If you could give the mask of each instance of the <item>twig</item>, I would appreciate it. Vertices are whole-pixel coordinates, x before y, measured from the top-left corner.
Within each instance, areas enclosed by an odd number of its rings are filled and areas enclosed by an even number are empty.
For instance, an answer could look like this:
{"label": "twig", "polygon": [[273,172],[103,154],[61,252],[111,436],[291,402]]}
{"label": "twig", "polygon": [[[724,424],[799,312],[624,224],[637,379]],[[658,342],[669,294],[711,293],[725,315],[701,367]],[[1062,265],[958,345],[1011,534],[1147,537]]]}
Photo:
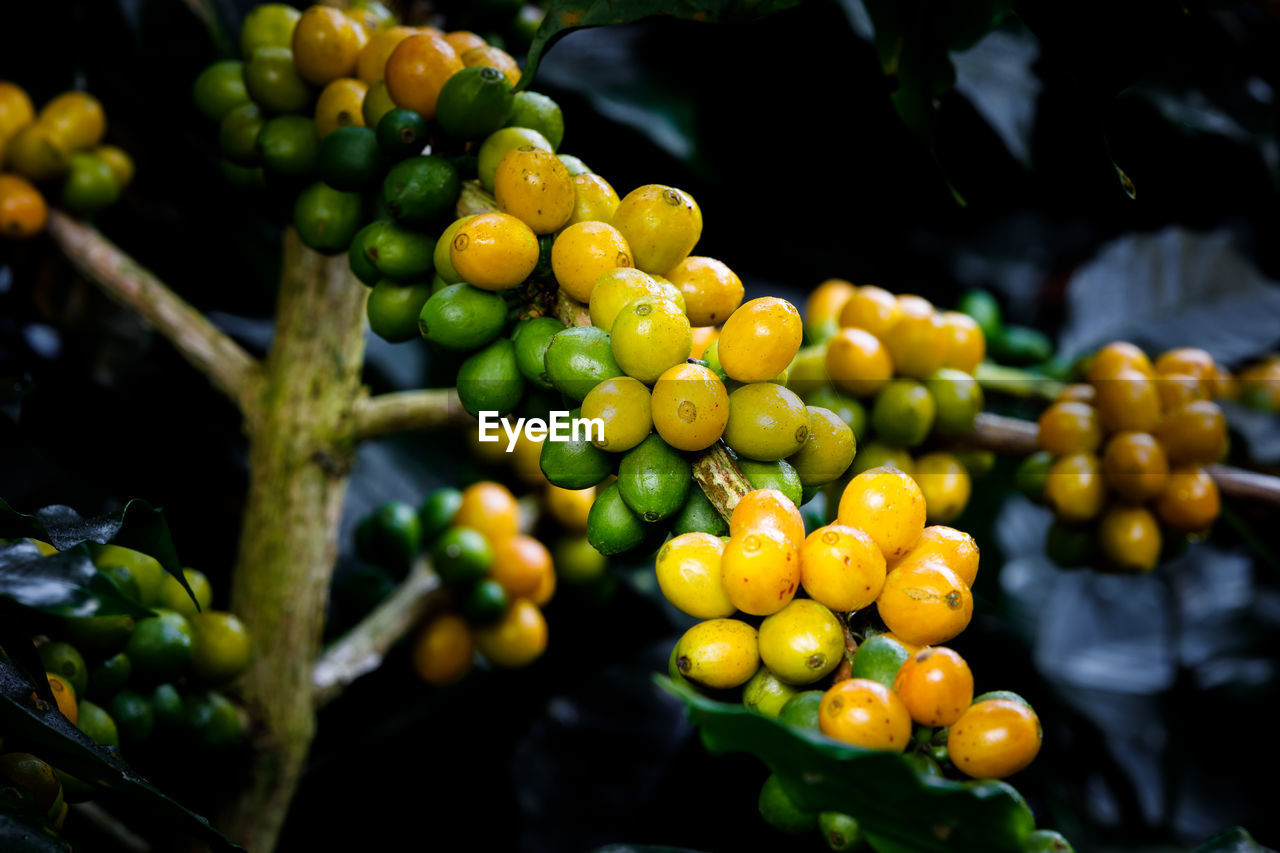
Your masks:
{"label": "twig", "polygon": [[[977,448],[1017,455],[1027,455],[1038,449],[1038,427],[1035,423],[984,412],[977,416],[974,429],[966,442]],[[1223,465],[1211,465],[1206,468],[1224,496],[1256,501],[1280,506],[1280,477],[1260,473]]]}
{"label": "twig", "polygon": [[739,500],[753,488],[723,444],[719,442],[701,455],[693,464],[693,477],[722,517],[728,522]]}
{"label": "twig", "polygon": [[975,378],[983,389],[1022,398],[1054,399],[1066,387],[1063,382],[1019,368],[984,362],[975,370]]}
{"label": "twig", "polygon": [[445,426],[475,422],[461,406],[455,389],[424,389],[383,394],[363,399],[356,403],[353,412],[352,436],[356,441],[396,432],[437,429]]}
{"label": "twig", "polygon": [[554,310],[554,316],[567,327],[588,326],[592,324],[587,306],[567,295],[562,288],[557,288]]}
{"label": "twig", "polygon": [[262,377],[262,365],[206,319],[201,312],[185,301],[151,273],[96,230],[58,211],[50,211],[47,230],[75,267],[114,300],[133,310],[173,345],[182,356],[246,412],[253,404],[252,400]]}
{"label": "twig", "polygon": [[483,187],[477,179],[462,182],[461,192],[455,208],[455,213],[458,218],[498,211],[498,206],[494,195]]}
{"label": "twig", "polygon": [[325,650],[317,660],[313,670],[314,697],[317,706],[322,706],[338,696],[349,684],[378,668],[387,652],[417,624],[443,593],[440,580],[424,557],[415,563],[409,575],[394,592],[359,623]]}

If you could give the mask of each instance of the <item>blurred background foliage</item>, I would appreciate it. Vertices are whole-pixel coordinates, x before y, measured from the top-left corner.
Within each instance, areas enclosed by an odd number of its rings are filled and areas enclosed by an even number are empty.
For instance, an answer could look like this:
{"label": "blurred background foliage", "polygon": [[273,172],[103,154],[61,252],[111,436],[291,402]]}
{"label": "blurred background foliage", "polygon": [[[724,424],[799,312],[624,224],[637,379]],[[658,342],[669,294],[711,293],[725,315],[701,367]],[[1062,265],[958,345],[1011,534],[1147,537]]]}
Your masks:
{"label": "blurred background foliage", "polygon": [[[749,297],[771,294],[797,301],[828,276],[921,294],[948,308],[971,286],[996,292],[1010,320],[1047,331],[1067,358],[1120,335],[1151,348],[1198,344],[1231,367],[1280,345],[1280,109],[1280,20],[1272,3],[1194,2],[961,3],[810,0],[763,20],[710,25],[666,18],[569,33],[546,55],[532,87],[558,99],[568,119],[564,146],[623,192],[647,182],[677,185],[698,198],[706,220],[699,252],[725,260],[746,280]],[[1082,850],[1184,850],[1230,824],[1245,824],[1262,844],[1280,845],[1280,824],[1266,782],[1280,756],[1267,712],[1280,706],[1280,534],[1266,509],[1228,503],[1214,537],[1146,578],[1057,569],[1043,554],[1047,513],[1012,492],[1012,460],[1001,460],[958,523],[984,546],[974,624],[958,642],[983,688],[1015,688],[1031,699],[1047,728],[1042,758],[1015,780],[1044,826],[1059,828]],[[408,832],[449,849],[580,850],[622,840],[711,850],[756,849],[772,841],[754,808],[765,767],[747,756],[709,757],[676,702],[650,683],[685,623],[656,595],[650,566],[616,567],[609,595],[563,589],[547,611],[553,636],[546,658],[524,671],[474,675],[450,691],[429,691],[414,679],[403,649],[321,715],[320,734],[281,849],[335,848],[403,839]],[[135,495],[163,506],[182,560],[205,571],[226,596],[247,475],[235,412],[139,321],[78,279],[46,239],[0,246],[0,484],[18,510],[65,502],[85,513],[113,510]],[[139,165],[136,183],[97,225],[255,353],[270,341],[283,199],[240,196],[221,179],[214,136],[189,101],[190,82],[229,43],[249,0],[51,0],[7,5],[0,21],[0,79],[18,80],[40,103],[66,88],[87,87],[106,104],[109,141],[130,150]],[[351,555],[354,523],[386,499],[417,501],[434,487],[491,475],[434,436],[402,436],[363,447],[352,479],[331,609],[337,631],[394,582]],[[391,345],[370,337],[366,379],[376,391],[450,383],[449,365],[432,365],[420,344]],[[1280,434],[1274,417],[1232,413],[1234,452],[1280,465]],[[157,783],[204,811],[234,779],[203,773],[178,757]],[[471,27],[480,3],[404,3],[411,24],[437,14]],[[992,399],[998,411],[1035,417],[1031,402]]]}

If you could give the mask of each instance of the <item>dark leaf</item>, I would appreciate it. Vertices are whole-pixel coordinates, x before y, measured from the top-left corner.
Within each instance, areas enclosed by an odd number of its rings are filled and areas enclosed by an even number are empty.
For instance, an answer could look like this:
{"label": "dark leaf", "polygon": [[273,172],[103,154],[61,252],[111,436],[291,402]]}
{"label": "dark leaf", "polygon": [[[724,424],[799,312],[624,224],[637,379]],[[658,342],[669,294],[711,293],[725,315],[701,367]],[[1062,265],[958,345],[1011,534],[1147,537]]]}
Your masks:
{"label": "dark leaf", "polygon": [[0,499],[0,538],[32,537],[49,543],[62,552],[82,543],[111,544],[136,550],[154,557],[169,574],[179,581],[194,603],[195,597],[187,582],[162,511],[142,499],[131,499],[118,511],[86,519],[70,507],[59,505],[46,506],[32,514],[23,514],[13,509],[8,503]]}
{"label": "dark leaf", "polygon": [[44,557],[32,542],[21,541],[0,547],[0,595],[28,608],[57,615],[77,617],[119,615],[142,617],[150,616],[151,612],[120,592],[111,579],[97,571],[84,543]]}
{"label": "dark leaf", "polygon": [[0,647],[19,672],[33,684],[39,697],[50,704],[56,702],[46,675],[46,671],[32,640],[35,632],[31,623],[31,613],[11,601],[0,601]]}
{"label": "dark leaf", "polygon": [[747,710],[744,706],[713,701],[662,676],[654,676],[661,687],[686,702],[690,719],[700,728],[704,744],[712,753],[747,752],[758,756],[781,780],[785,791],[806,811],[840,811],[856,818],[882,851],[914,851],[918,853],[1015,853],[1021,849],[1021,840],[1034,829],[1034,819],[1024,802],[1008,784],[993,782],[959,782],[919,776],[899,754],[863,750],[837,742],[816,732],[789,726]]}
{"label": "dark leaf", "polygon": [[707,23],[751,20],[799,5],[800,0],[566,0],[565,0],[552,0],[543,21],[532,41],[517,90],[526,88],[534,78],[541,57],[557,40],[575,29],[634,22],[644,18],[661,15]]}
{"label": "dark leaf", "polygon": [[1268,849],[1257,843],[1243,827],[1233,827],[1215,836],[1195,849],[1192,853],[1268,853]]}
{"label": "dark leaf", "polygon": [[8,736],[20,739],[51,764],[87,783],[107,789],[148,807],[157,819],[194,832],[218,849],[241,850],[211,827],[208,821],[170,798],[136,773],[115,754],[95,744],[52,705],[37,698],[30,683],[8,661],[0,660],[0,727]]}
{"label": "dark leaf", "polygon": [[70,853],[72,847],[66,842],[51,828],[30,820],[24,816],[0,813],[0,849],[8,853]]}

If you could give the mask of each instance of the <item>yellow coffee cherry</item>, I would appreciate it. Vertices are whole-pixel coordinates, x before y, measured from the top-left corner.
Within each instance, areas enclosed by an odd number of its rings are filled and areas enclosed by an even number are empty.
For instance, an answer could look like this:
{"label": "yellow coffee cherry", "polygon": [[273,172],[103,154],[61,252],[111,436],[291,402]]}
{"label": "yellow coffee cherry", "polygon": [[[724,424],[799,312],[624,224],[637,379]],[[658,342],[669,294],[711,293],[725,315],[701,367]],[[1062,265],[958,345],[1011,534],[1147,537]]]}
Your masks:
{"label": "yellow coffee cherry", "polygon": [[729,415],[724,434],[725,442],[740,455],[760,461],[775,461],[792,455],[804,445],[809,435],[809,413],[799,397],[784,387],[770,382],[758,382],[742,386],[729,396]]}
{"label": "yellow coffee cherry", "polygon": [[412,664],[419,677],[430,685],[443,686],[457,682],[471,670],[474,653],[474,640],[469,627],[464,619],[452,613],[443,613],[430,620],[422,629],[413,644]]}
{"label": "yellow coffee cherry", "polygon": [[933,375],[944,364],[950,340],[940,316],[928,301],[918,296],[904,295],[897,298],[900,314],[899,319],[883,334],[882,339],[899,374],[919,379],[925,379]]}
{"label": "yellow coffee cherry", "polygon": [[879,287],[868,285],[857,288],[844,304],[839,316],[840,327],[861,329],[877,337],[882,337],[897,323],[901,316],[901,310],[897,298],[891,293]]}
{"label": "yellow coffee cherry", "polygon": [[1159,559],[1162,541],[1159,525],[1154,515],[1143,506],[1113,505],[1104,512],[1098,524],[1098,540],[1101,551],[1111,564],[1122,571],[1133,572],[1145,572],[1154,569]]}
{"label": "yellow coffee cherry", "polygon": [[716,327],[695,327],[692,329],[693,345],[690,358],[701,359],[709,346],[719,338],[719,329]]}
{"label": "yellow coffee cherry", "polygon": [[521,78],[521,71],[515,59],[508,53],[499,48],[489,45],[472,48],[460,54],[460,60],[465,67],[484,66],[493,67],[503,72],[510,86],[515,86]]}
{"label": "yellow coffee cherry", "polygon": [[47,130],[53,142],[65,151],[70,152],[91,148],[99,144],[105,133],[106,125],[105,111],[96,97],[84,91],[70,91],[59,95],[48,102],[39,112],[37,123]]}
{"label": "yellow coffee cherry", "polygon": [[841,524],[861,529],[871,536],[881,550],[887,561],[893,561],[906,554],[918,542],[926,523],[926,504],[922,489],[912,477],[895,468],[877,466],[852,478],[839,500],[838,519]]}
{"label": "yellow coffee cherry", "polygon": [[916,459],[913,476],[925,496],[927,520],[932,523],[943,523],[952,521],[962,513],[968,502],[971,492],[971,479],[967,470],[953,454],[939,452],[924,455]]}
{"label": "yellow coffee cherry", "polygon": [[998,698],[974,703],[948,731],[947,745],[949,757],[957,769],[969,776],[980,779],[1000,779],[1024,769],[1034,760],[1040,750],[1043,734],[1039,719],[1029,706],[1010,699]]}
{"label": "yellow coffee cherry", "polygon": [[[850,281],[832,278],[824,281],[810,293],[806,300],[804,312],[805,326],[822,341],[839,326],[839,320],[843,307],[858,290]],[[829,330],[823,335],[823,330]]]}
{"label": "yellow coffee cherry", "polygon": [[909,712],[899,696],[880,682],[855,677],[838,682],[826,691],[819,705],[819,725],[823,734],[864,749],[892,752],[903,752],[910,742],[912,723]]}
{"label": "yellow coffee cherry", "polygon": [[1087,381],[1094,385],[1114,377],[1121,370],[1132,369],[1149,378],[1154,378],[1155,372],[1152,364],[1144,352],[1134,344],[1122,341],[1115,341],[1104,346],[1090,359],[1086,371]]}
{"label": "yellow coffee cherry", "polygon": [[718,355],[722,368],[730,378],[743,382],[759,382],[771,380],[787,368],[798,351],[803,337],[803,326],[799,313],[791,303],[775,297],[762,297],[743,304],[724,323],[718,343]]}
{"label": "yellow coffee cherry", "polygon": [[811,599],[796,599],[779,611],[765,618],[760,627],[758,638],[760,655],[763,663],[783,681],[793,684],[809,684],[824,677],[835,669],[844,658],[844,634],[841,622],[825,605]]}
{"label": "yellow coffee cherry", "polygon": [[314,117],[317,136],[322,139],[336,129],[349,126],[364,126],[362,108],[368,87],[364,82],[353,78],[339,78],[326,85],[318,98]]}
{"label": "yellow coffee cherry", "polygon": [[1121,432],[1111,437],[1107,442],[1101,462],[1104,478],[1108,487],[1123,499],[1134,502],[1141,502],[1158,496],[1167,484],[1169,473],[1169,462],[1164,449],[1154,436],[1140,432]]}
{"label": "yellow coffee cherry", "polygon": [[587,221],[611,222],[620,200],[619,196],[612,186],[601,176],[589,172],[572,176],[575,198],[573,212],[569,220],[570,224]]}
{"label": "yellow coffee cherry", "polygon": [[650,434],[652,425],[650,391],[642,382],[629,376],[616,377],[600,382],[589,392],[582,402],[581,417],[589,419],[601,419],[604,423],[603,436],[592,441],[595,445],[611,452],[623,452],[637,446]]}
{"label": "yellow coffee cherry", "polygon": [[773,527],[759,527],[742,531],[730,537],[721,560],[723,583],[726,594],[736,608],[752,615],[763,616],[778,612],[791,601],[799,585],[801,572],[798,548],[785,533]]}
{"label": "yellow coffee cherry", "polygon": [[105,162],[116,177],[122,190],[132,182],[135,172],[135,164],[129,154],[119,147],[111,145],[102,145],[92,150],[100,159]]}
{"label": "yellow coffee cherry", "polygon": [[943,366],[960,370],[972,375],[984,358],[986,351],[986,344],[984,335],[976,320],[964,313],[955,311],[945,311],[940,316],[947,341]]}
{"label": "yellow coffee cherry", "polygon": [[1096,391],[1096,405],[1103,427],[1109,432],[1130,431],[1153,432],[1160,423],[1160,402],[1155,379],[1135,368],[1120,368],[1108,378],[1094,383]]}
{"label": "yellow coffee cherry", "polygon": [[543,504],[548,514],[557,522],[568,531],[578,533],[586,532],[589,512],[596,495],[596,487],[577,490],[562,488],[548,483]]}
{"label": "yellow coffee cherry", "polygon": [[356,74],[359,55],[369,38],[364,28],[335,8],[321,5],[314,5],[304,11],[294,27],[292,38],[292,49],[295,65],[303,79],[315,86],[323,86],[336,79]]}
{"label": "yellow coffee cherry", "polygon": [[831,524],[815,530],[806,537],[800,549],[801,583],[806,593],[813,599],[838,612],[856,611],[869,606],[880,595],[886,576],[886,563],[882,552],[873,539],[863,530],[839,524]]}
{"label": "yellow coffee cherry", "polygon": [[878,392],[894,374],[894,365],[887,349],[875,335],[860,328],[842,328],[827,344],[825,367],[831,382],[840,389],[856,396],[869,396]]}
{"label": "yellow coffee cherry", "polygon": [[538,606],[528,599],[516,599],[497,623],[476,629],[474,636],[477,648],[492,663],[501,667],[516,668],[530,664],[545,651],[548,638],[548,632],[546,620]]}
{"label": "yellow coffee cherry", "polygon": [[680,638],[675,647],[676,665],[681,674],[690,679],[711,688],[727,688],[739,686],[749,680],[759,667],[757,630],[747,623],[727,618],[713,618],[694,625]]}
{"label": "yellow coffee cherry", "polygon": [[1056,460],[1051,467],[1045,481],[1044,497],[1046,502],[1062,519],[1072,522],[1083,522],[1096,517],[1101,511],[1105,502],[1106,492],[1099,460],[1094,454],[1081,452],[1069,455]]}
{"label": "yellow coffee cherry", "polygon": [[724,385],[713,371],[700,365],[686,363],[673,366],[663,373],[654,385],[651,399],[653,426],[665,442],[679,450],[690,451],[702,450],[714,444],[723,434],[729,418],[729,396]]}
{"label": "yellow coffee cherry", "polygon": [[499,209],[522,220],[537,234],[550,234],[562,228],[568,221],[574,207],[574,188],[568,170],[555,154],[532,145],[522,145],[507,152],[499,162],[494,175],[494,193]]}
{"label": "yellow coffee cherry", "polygon": [[979,549],[973,537],[968,533],[942,525],[932,525],[924,529],[916,545],[891,567],[936,560],[940,561],[955,572],[966,585],[972,586],[976,578],[979,564]]}
{"label": "yellow coffee cherry", "polygon": [[724,541],[710,533],[692,532],[674,537],[661,548],[656,561],[656,574],[659,587],[666,599],[683,612],[700,619],[709,619],[732,616],[736,609],[725,594],[722,581],[721,558],[724,551]]}
{"label": "yellow coffee cherry", "polygon": [[474,216],[465,222],[456,232],[450,244],[450,262],[462,280],[482,290],[497,291],[513,289],[523,282],[534,270],[538,262],[539,250],[537,236],[529,226],[516,217],[505,213],[488,213]]}
{"label": "yellow coffee cherry", "polygon": [[807,441],[788,460],[799,476],[802,486],[824,485],[839,478],[848,469],[854,458],[856,443],[852,429],[836,414],[829,409],[807,406],[809,428]]}
{"label": "yellow coffee cherry", "polygon": [[356,69],[356,76],[371,87],[383,78],[387,61],[401,41],[417,33],[416,28],[405,26],[393,26],[373,33],[358,55]]}
{"label": "yellow coffee cherry", "polygon": [[648,384],[654,383],[666,370],[687,360],[692,346],[691,331],[688,318],[672,301],[645,295],[627,304],[617,316],[610,331],[612,352],[619,367],[628,375]]}
{"label": "yellow coffee cherry", "polygon": [[634,189],[622,199],[615,210],[612,223],[623,235],[632,250],[635,266],[646,272],[663,274],[674,267],[690,254],[700,237],[702,229],[702,217],[700,209],[691,195],[673,187],[651,184]]}
{"label": "yellow coffee cherry", "polygon": [[680,294],[673,286],[665,285],[649,274],[630,267],[619,267],[602,272],[592,286],[588,308],[593,325],[610,332],[618,314],[628,303],[643,296],[650,296],[677,301],[672,297]]}
{"label": "yellow coffee cherry", "polygon": [[973,600],[968,586],[952,571],[940,562],[924,562],[900,566],[889,572],[877,603],[878,613],[891,632],[909,642],[921,645],[935,645],[952,639],[966,628],[972,616]]}
{"label": "yellow coffee cherry", "polygon": [[741,304],[744,293],[744,287],[739,277],[723,262],[709,257],[689,256],[665,273],[665,277],[684,294],[687,313],[691,323],[696,326],[711,326],[725,321]]}
{"label": "yellow coffee cherry", "polygon": [[554,240],[551,255],[552,270],[558,283],[572,298],[585,303],[589,301],[597,280],[603,274],[616,268],[628,268],[632,266],[630,250],[621,234],[608,223],[597,221],[587,221],[569,225]]}
{"label": "yellow coffee cherry", "polygon": [[825,367],[826,349],[825,344],[814,344],[800,349],[787,369],[787,386],[803,398],[819,390],[827,388],[831,385]]}

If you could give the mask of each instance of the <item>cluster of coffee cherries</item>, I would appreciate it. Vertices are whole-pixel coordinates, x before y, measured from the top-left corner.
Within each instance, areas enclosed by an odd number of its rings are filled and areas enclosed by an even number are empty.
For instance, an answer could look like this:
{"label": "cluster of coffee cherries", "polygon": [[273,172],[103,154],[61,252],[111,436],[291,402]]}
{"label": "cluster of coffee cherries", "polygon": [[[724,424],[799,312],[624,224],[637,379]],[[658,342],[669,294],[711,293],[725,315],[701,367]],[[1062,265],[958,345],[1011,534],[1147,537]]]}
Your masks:
{"label": "cluster of coffee cherries", "polygon": [[43,231],[49,217],[46,195],[52,192],[64,208],[79,215],[88,216],[116,202],[134,175],[134,163],[127,153],[115,146],[101,144],[106,130],[106,114],[100,102],[88,92],[72,91],[59,94],[37,111],[28,93],[16,83],[0,80],[0,238],[27,239]]}
{"label": "cluster of coffee cherries", "polygon": [[1128,342],[1113,342],[1103,347],[1083,364],[1085,382],[1067,386],[1038,419],[1038,440],[1041,450],[1024,460],[1018,475],[1022,489],[1054,510],[1058,520],[1050,532],[1049,554],[1067,565],[1096,565],[1120,572],[1148,572],[1160,562],[1168,533],[1180,539],[1205,534],[1220,512],[1220,493],[1206,466],[1222,460],[1227,450],[1227,426],[1223,411],[1214,400],[1231,386],[1231,379],[1203,349],[1176,348],[1160,355],[1153,363],[1141,349]]}

